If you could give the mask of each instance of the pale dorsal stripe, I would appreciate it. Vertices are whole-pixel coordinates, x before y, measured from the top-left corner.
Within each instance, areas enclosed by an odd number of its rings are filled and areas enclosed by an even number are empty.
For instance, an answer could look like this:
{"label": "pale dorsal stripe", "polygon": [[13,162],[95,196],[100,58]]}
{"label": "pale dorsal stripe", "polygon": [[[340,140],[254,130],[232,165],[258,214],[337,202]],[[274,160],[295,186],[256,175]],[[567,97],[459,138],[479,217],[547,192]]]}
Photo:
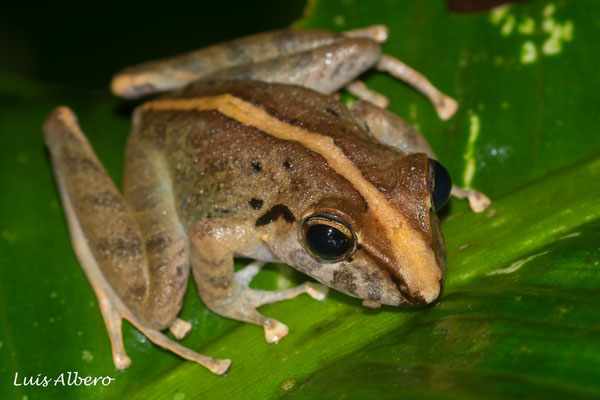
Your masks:
{"label": "pale dorsal stripe", "polygon": [[425,243],[420,234],[409,227],[404,217],[391,206],[381,192],[363,177],[361,172],[334,142],[331,137],[303,129],[275,118],[258,106],[227,93],[218,96],[183,99],[169,99],[152,101],[143,105],[143,110],[195,110],[202,111],[215,110],[228,117],[258,129],[280,139],[298,142],[308,149],[322,156],[336,173],[348,180],[361,194],[367,202],[370,210],[386,230],[387,236],[393,245],[399,272],[410,289],[420,292],[427,302],[437,298],[442,272],[438,266],[432,249]]}

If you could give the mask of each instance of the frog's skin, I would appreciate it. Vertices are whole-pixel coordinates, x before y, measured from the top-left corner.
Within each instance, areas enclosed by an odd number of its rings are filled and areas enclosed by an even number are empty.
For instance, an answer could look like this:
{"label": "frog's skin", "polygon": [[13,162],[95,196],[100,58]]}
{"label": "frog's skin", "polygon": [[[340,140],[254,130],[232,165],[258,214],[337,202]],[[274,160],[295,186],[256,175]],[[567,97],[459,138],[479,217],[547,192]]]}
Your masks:
{"label": "frog's skin", "polygon": [[[432,203],[432,189],[435,185],[431,159],[436,157],[423,137],[399,117],[361,99],[349,110],[330,94],[345,86],[359,96],[383,105],[386,99],[354,80],[372,65],[410,82],[430,97],[443,118],[451,116],[457,103],[438,91],[421,75],[389,56],[382,56],[379,44],[387,33],[381,26],[341,34],[319,31],[286,30],[262,34],[207,48],[187,55],[130,68],[115,77],[112,87],[116,93],[129,97],[169,90],[177,90],[138,107],[134,113],[133,129],[127,144],[122,195],[115,187],[78,126],[74,114],[66,107],[58,107],[45,122],[44,130],[76,253],[97,295],[113,347],[114,364],[120,369],[130,365],[121,337],[121,318],[127,319],[154,342],[190,360],[197,361],[217,374],[225,374],[231,361],[217,360],[194,352],[167,338],[161,331],[169,327],[177,339],[185,337],[191,325],[177,318],[187,285],[190,265],[203,302],[214,312],[227,317],[264,326],[267,341],[275,342],[287,334],[286,325],[257,313],[258,306],[307,293],[318,300],[324,299],[327,287],[311,282],[289,290],[267,292],[250,289],[248,285],[265,261],[283,261],[328,286],[364,300],[366,306],[426,304],[438,298],[445,267],[445,248]],[[306,233],[316,225],[335,228],[345,238],[348,250],[335,260],[324,259],[311,245]],[[234,255],[257,259],[243,270],[234,273]],[[484,195],[455,188],[454,193],[474,196],[485,203]]]}

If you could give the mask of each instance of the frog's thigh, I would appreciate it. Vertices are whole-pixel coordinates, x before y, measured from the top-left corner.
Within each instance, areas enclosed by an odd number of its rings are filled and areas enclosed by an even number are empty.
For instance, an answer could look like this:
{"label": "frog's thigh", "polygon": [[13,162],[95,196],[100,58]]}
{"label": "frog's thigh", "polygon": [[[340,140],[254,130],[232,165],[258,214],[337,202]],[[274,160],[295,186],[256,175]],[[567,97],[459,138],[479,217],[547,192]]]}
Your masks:
{"label": "frog's thigh", "polygon": [[393,113],[378,107],[366,101],[357,101],[352,104],[351,111],[356,117],[367,125],[368,129],[373,136],[382,143],[398,148],[408,154],[413,153],[425,153],[432,158],[436,158],[435,154],[421,133],[410,124],[400,117]]}
{"label": "frog's thigh", "polygon": [[337,43],[286,55],[256,63],[224,69],[207,76],[211,79],[250,79],[273,83],[292,84],[306,87],[325,94],[332,94],[352,82],[361,74],[373,66],[379,60],[381,53],[380,45],[372,40],[347,38]]}
{"label": "frog's thigh", "polygon": [[276,31],[266,32],[236,39],[163,60],[148,62],[123,70],[114,77],[111,86],[113,93],[128,98],[134,98],[149,94],[177,89],[197,80],[203,79],[213,72],[244,65],[256,64],[271,59],[276,59],[291,54],[305,51],[338,42],[343,39],[342,35],[331,32],[316,30],[306,30],[285,29]]}
{"label": "frog's thigh", "polygon": [[491,204],[491,200],[483,193],[477,190],[473,189],[462,188],[455,185],[453,185],[451,191],[451,195],[459,199],[467,199],[472,210],[477,213],[483,212]]}
{"label": "frog's thigh", "polygon": [[177,215],[169,175],[163,158],[149,146],[140,141],[134,132],[128,142],[126,151],[123,190],[125,199],[139,226],[145,247],[147,262],[146,278],[149,282],[143,301],[143,318],[148,324],[157,329],[163,329],[174,323],[172,331],[178,336],[186,334],[185,323],[174,320],[182,305],[189,275],[189,254],[187,237]]}
{"label": "frog's thigh", "polygon": [[303,292],[318,300],[324,299],[326,291],[320,284],[306,283],[291,289],[279,291],[266,291],[250,289],[248,285],[263,263],[253,263],[234,274],[234,255],[252,255],[258,247],[264,246],[252,222],[233,219],[209,219],[195,224],[190,233],[191,261],[193,274],[202,300],[212,311],[223,316],[237,320],[263,325],[267,342],[276,342],[288,333],[288,327],[281,322],[263,316],[255,309],[261,305],[295,297]]}

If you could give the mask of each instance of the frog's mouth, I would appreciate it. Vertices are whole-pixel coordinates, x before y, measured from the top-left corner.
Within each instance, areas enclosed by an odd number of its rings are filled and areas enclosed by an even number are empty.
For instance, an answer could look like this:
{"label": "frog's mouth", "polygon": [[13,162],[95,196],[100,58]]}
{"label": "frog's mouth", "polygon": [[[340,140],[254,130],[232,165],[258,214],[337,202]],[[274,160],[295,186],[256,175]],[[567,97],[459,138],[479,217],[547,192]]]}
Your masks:
{"label": "frog's mouth", "polygon": [[[428,304],[436,300],[439,296],[445,263],[440,264],[437,252],[430,248],[417,247],[422,251],[412,253],[402,257],[405,253],[394,253],[389,256],[366,244],[362,247],[365,253],[388,279],[391,286],[395,288],[396,294],[401,298],[399,302],[390,300],[397,296],[382,294],[381,302],[384,304],[397,305],[401,304],[420,305]],[[442,262],[445,260],[442,246]],[[384,297],[391,299],[387,302]]]}

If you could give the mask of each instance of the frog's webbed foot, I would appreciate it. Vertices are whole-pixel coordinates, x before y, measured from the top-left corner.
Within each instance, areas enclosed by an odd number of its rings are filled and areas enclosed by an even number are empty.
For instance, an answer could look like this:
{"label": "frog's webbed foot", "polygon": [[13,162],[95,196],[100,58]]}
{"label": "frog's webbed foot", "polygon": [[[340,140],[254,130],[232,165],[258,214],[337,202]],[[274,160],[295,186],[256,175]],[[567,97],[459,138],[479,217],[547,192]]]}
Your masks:
{"label": "frog's webbed foot", "polygon": [[232,302],[228,303],[227,308],[231,308],[233,303],[235,303],[235,309],[241,310],[246,320],[264,326],[266,342],[271,343],[276,343],[288,333],[288,327],[284,324],[272,318],[265,317],[256,311],[256,308],[266,304],[274,303],[279,301],[293,298],[303,293],[305,293],[317,300],[321,301],[325,299],[328,289],[326,286],[311,282],[306,282],[296,287],[285,290],[271,291],[267,291],[249,288],[249,284],[265,263],[261,261],[256,261],[251,263],[243,269],[235,273],[235,279],[239,287],[239,291]]}
{"label": "frog's webbed foot", "polygon": [[471,208],[474,212],[478,213],[482,212],[491,204],[491,200],[484,194],[474,189],[466,189],[455,186],[453,186],[451,191],[451,195],[459,199],[468,199]]}

